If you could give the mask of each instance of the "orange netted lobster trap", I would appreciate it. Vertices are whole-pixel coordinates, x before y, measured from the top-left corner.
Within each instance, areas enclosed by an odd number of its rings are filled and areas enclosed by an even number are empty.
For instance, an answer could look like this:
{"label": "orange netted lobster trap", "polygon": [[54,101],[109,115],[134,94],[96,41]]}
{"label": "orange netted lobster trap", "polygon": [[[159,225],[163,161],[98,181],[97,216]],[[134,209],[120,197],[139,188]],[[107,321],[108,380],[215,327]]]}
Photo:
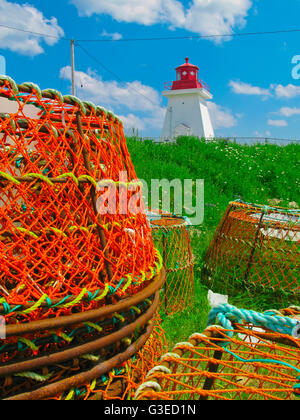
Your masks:
{"label": "orange netted lobster trap", "polygon": [[[2,270],[0,275],[1,311],[9,318],[13,318],[16,311],[21,312],[29,318],[34,314],[43,312],[47,318],[53,311],[66,313],[76,305],[87,309],[97,306],[111,293],[115,298],[134,294],[152,277],[159,260],[151,239],[151,233],[144,214],[120,214],[118,207],[115,214],[106,214],[102,217],[98,214],[96,204],[98,196],[97,182],[106,179],[119,184],[119,171],[126,171],[129,182],[137,179],[126,145],[122,124],[111,114],[99,108],[70,96],[62,97],[58,92],[51,90],[40,91],[38,87],[28,83],[18,86],[9,78],[1,78],[0,83],[0,98],[7,98],[7,108],[12,104],[17,108],[11,113],[0,113],[0,178],[1,186],[0,209],[0,261]],[[134,193],[127,190],[128,198]],[[35,112],[34,117],[27,116]]]}
{"label": "orange netted lobster trap", "polygon": [[157,313],[155,317],[151,322],[148,327],[151,331],[151,335],[141,349],[130,359],[107,373],[88,383],[84,383],[70,389],[60,395],[55,396],[53,399],[58,400],[128,400],[132,399],[139,385],[144,381],[149,370],[153,368],[167,349],[167,347],[164,330],[160,327],[161,321],[160,317]]}
{"label": "orange netted lobster trap", "polygon": [[153,240],[162,257],[164,267],[166,271],[166,280],[162,296],[162,302],[161,309],[168,315],[174,314],[185,309],[193,302],[194,294],[194,271],[193,273],[194,262],[191,247],[189,229],[189,223],[187,219],[177,216],[164,214],[160,214],[160,218],[154,218],[151,222]]}
{"label": "orange netted lobster trap", "polygon": [[[86,311],[69,316],[63,316],[55,319],[36,321],[14,325],[8,325],[6,329],[7,335],[6,339],[0,341],[0,395],[0,399],[31,400],[48,399],[67,392],[73,389],[98,380],[129,360],[143,347],[152,333],[153,327],[152,321],[159,307],[159,289],[163,283],[158,275],[152,284],[132,298],[126,299],[115,304],[106,306],[97,310]],[[157,291],[153,296],[153,289]]]}
{"label": "orange netted lobster trap", "polygon": [[[164,281],[162,259],[152,240],[151,231],[144,213],[131,211],[130,202],[133,197],[136,204],[143,207],[140,188],[127,148],[122,124],[114,115],[100,108],[69,95],[63,96],[53,89],[41,90],[31,82],[18,85],[8,77],[0,76],[0,316],[5,322],[5,338],[0,337],[0,398],[41,399],[56,395],[83,383],[87,383],[115,368],[121,361],[126,362],[144,345],[151,333],[148,325],[159,308],[159,293]],[[110,194],[110,184],[115,185],[116,207],[103,214],[99,213],[98,201],[103,193]],[[124,213],[124,199],[129,208]],[[120,172],[127,177],[120,180]]]}
{"label": "orange netted lobster trap", "polygon": [[246,287],[252,286],[271,289],[292,294],[299,295],[300,287],[299,275],[300,263],[299,243],[300,239],[300,210],[292,210],[262,206],[240,202],[231,202],[220,224],[217,229],[207,253],[203,273],[210,288],[217,282],[223,285],[224,291],[230,292],[236,288],[239,282]]}
{"label": "orange netted lobster trap", "polygon": [[[136,400],[247,400],[254,399],[277,400],[291,400],[300,398],[300,318],[296,318],[300,313],[300,308],[296,307],[281,311],[268,311],[262,314],[257,312],[238,309],[230,305],[226,304],[213,309],[209,318],[209,326],[202,334],[193,334],[187,342],[178,343],[173,350],[162,357],[159,364],[148,372],[147,379],[138,389],[135,396]],[[217,321],[219,325],[212,325]]]}

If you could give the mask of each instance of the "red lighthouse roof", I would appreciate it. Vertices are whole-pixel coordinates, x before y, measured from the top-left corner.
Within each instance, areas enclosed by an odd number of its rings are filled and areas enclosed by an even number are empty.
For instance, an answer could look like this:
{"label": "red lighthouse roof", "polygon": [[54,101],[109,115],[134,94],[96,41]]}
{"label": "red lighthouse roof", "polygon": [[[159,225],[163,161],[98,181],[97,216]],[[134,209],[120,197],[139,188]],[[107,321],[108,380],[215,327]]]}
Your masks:
{"label": "red lighthouse roof", "polygon": [[188,57],[184,60],[186,60],[186,63],[176,68],[176,71],[183,69],[192,69],[192,68],[196,70],[199,70],[199,66],[198,68],[197,66],[190,63],[189,64],[189,59]]}
{"label": "red lighthouse roof", "polygon": [[188,62],[190,61],[188,57],[185,59],[186,63],[176,68],[176,80],[172,84],[171,90],[195,89],[205,89],[210,91],[209,86],[201,80],[199,78],[199,67]]}

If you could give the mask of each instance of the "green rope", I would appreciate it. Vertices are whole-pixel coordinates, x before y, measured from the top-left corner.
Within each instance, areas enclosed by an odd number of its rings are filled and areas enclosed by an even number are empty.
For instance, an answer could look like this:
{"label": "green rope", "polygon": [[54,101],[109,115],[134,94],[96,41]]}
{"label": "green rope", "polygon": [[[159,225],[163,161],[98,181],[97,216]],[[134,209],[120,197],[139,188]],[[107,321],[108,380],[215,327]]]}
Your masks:
{"label": "green rope", "polygon": [[51,373],[47,375],[40,375],[34,372],[25,372],[21,373],[17,373],[12,376],[25,378],[30,379],[31,379],[38,382],[45,382],[51,378],[54,375]]}
{"label": "green rope", "polygon": [[54,89],[46,89],[42,91],[42,95],[44,93],[52,95],[54,98],[55,99],[62,104],[64,103],[64,98],[62,94],[58,91]]}
{"label": "green rope", "polygon": [[42,99],[42,93],[40,87],[35,84],[31,82],[24,82],[26,83],[22,83],[19,88],[22,89],[23,86],[31,89],[34,94],[40,99]]}
{"label": "green rope", "polygon": [[39,86],[31,82],[25,82],[18,86],[14,80],[8,76],[4,75],[0,75],[0,82],[7,82],[12,90],[16,97],[10,97],[6,98],[15,102],[17,97],[19,101],[24,102],[28,105],[32,105],[37,107],[44,111],[46,110],[35,102],[30,100],[26,101],[26,98],[19,93],[22,91],[22,87],[25,88],[30,88],[32,91],[40,100],[44,97],[43,94],[49,94],[53,96],[55,100],[63,104],[67,102],[71,102],[72,104],[77,105],[83,114],[86,115],[86,108],[93,109],[97,113],[102,112],[106,116],[110,116],[116,121],[122,124],[119,118],[109,111],[107,111],[100,106],[96,106],[90,102],[83,102],[78,98],[71,95],[67,95],[63,96],[59,91],[52,89],[46,89],[42,91]]}
{"label": "green rope", "polygon": [[84,116],[86,113],[86,109],[82,101],[78,98],[72,95],[65,95],[64,97],[64,101],[69,101],[74,104],[78,105],[79,108],[83,114]]}

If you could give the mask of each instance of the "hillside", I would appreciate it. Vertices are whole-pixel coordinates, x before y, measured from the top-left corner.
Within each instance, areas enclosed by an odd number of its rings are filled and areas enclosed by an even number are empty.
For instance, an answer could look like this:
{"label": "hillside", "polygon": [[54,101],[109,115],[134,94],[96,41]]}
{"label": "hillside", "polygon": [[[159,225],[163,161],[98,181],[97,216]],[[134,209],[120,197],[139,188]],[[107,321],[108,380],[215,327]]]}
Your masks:
{"label": "hillside", "polygon": [[[191,230],[193,252],[195,257],[196,304],[194,310],[188,312],[183,316],[176,316],[171,320],[165,320],[165,327],[168,331],[168,323],[170,323],[169,338],[171,342],[181,339],[181,332],[187,327],[188,331],[201,330],[209,309],[206,300],[207,290],[201,281],[201,270],[204,256],[213,234],[221,219],[230,201],[239,198],[247,202],[262,204],[269,204],[271,199],[276,202],[280,200],[280,206],[287,208],[292,201],[300,205],[300,144],[291,144],[284,147],[273,145],[255,145],[251,146],[228,143],[224,141],[208,143],[202,142],[194,138],[178,138],[178,144],[156,144],[150,141],[142,142],[128,137],[128,147],[139,178],[143,179],[150,184],[151,179],[205,179],[205,214],[204,223],[200,226]],[[282,296],[275,296],[270,294],[254,295],[238,292],[230,298],[230,303],[250,309],[261,310],[289,305],[288,299]]]}

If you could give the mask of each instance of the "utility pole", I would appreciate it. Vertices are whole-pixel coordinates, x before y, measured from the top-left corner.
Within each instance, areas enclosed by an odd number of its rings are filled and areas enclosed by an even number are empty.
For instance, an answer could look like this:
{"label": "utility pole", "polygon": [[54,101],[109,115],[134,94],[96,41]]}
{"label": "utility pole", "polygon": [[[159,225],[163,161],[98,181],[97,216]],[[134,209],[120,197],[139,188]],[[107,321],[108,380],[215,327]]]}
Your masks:
{"label": "utility pole", "polygon": [[74,96],[76,95],[75,80],[75,50],[74,52],[75,41],[73,40],[71,40],[71,65],[72,83],[72,95]]}

